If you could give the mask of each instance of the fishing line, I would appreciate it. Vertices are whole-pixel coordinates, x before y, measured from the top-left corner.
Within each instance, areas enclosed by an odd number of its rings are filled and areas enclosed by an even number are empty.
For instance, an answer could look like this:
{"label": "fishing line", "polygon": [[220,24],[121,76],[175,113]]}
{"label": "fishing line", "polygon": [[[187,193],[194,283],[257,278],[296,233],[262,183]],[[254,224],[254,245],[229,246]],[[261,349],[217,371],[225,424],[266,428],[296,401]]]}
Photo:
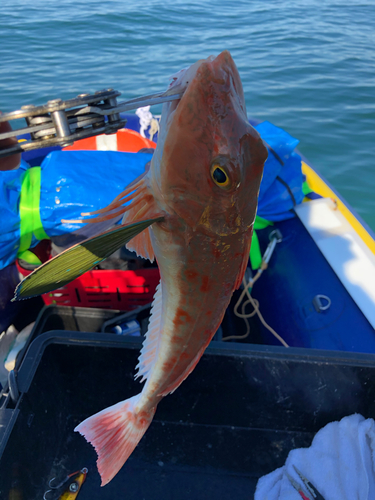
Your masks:
{"label": "fishing line", "polygon": [[[248,337],[250,333],[250,325],[248,320],[256,314],[257,314],[261,322],[266,329],[279,340],[280,343],[286,347],[290,347],[278,333],[271,327],[267,323],[264,319],[259,309],[259,301],[251,296],[251,291],[255,283],[260,277],[263,271],[267,269],[269,261],[274,250],[277,242],[281,241],[281,234],[279,235],[275,232],[263,256],[261,265],[254,277],[247,282],[244,275],[243,284],[244,288],[234,308],[234,314],[238,317],[244,319],[246,326],[246,333],[242,335],[233,335],[223,338],[222,341],[235,340],[242,340]],[[250,313],[246,313],[246,307],[249,303],[253,306],[253,311]],[[246,295],[248,299],[242,304],[241,313],[237,312],[239,307]]]}
{"label": "fishing line", "polygon": [[[248,319],[252,317],[257,314],[261,322],[264,326],[273,335],[278,339],[280,343],[286,347],[290,347],[281,336],[270,326],[267,323],[264,319],[259,309],[259,301],[251,296],[250,291],[252,289],[255,282],[261,275],[261,270],[258,271],[254,278],[249,280],[247,283],[245,277],[243,279],[244,290],[242,292],[234,308],[234,314],[238,317],[244,319],[246,326],[247,330],[245,334],[241,335],[234,335],[222,338],[222,341],[226,341],[235,339],[240,340],[244,339],[248,337],[250,333],[250,325]],[[248,304],[251,304],[253,307],[253,312],[245,314],[245,309]],[[246,294],[248,298],[242,305],[241,313],[238,312],[238,309]]]}
{"label": "fishing line", "polygon": [[248,297],[248,301],[244,303],[250,302],[253,306],[255,311],[263,325],[269,330],[271,334],[275,336],[276,339],[280,341],[280,343],[286,347],[290,347],[289,346],[285,341],[272,327],[267,324],[262,315],[259,309],[259,301],[258,301],[252,297],[249,291],[248,287],[245,288]]}

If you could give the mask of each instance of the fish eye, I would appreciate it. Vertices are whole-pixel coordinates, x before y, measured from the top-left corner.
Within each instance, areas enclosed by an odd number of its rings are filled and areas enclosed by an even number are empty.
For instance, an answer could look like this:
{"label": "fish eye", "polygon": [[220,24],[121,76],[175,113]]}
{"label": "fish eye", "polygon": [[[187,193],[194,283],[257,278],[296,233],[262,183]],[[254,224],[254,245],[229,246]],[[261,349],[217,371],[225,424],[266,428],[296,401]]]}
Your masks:
{"label": "fish eye", "polygon": [[211,176],[213,180],[216,185],[222,188],[226,188],[226,189],[230,187],[230,182],[229,177],[225,170],[221,165],[217,164],[213,164],[211,168]]}

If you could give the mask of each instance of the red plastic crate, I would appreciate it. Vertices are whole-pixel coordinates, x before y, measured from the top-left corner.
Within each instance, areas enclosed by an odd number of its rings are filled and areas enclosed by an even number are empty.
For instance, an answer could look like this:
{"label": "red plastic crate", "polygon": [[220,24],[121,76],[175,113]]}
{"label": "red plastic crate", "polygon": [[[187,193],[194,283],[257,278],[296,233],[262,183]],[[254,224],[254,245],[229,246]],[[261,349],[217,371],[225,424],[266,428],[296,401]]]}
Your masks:
{"label": "red plastic crate", "polygon": [[54,304],[66,306],[91,307],[129,311],[145,304],[152,302],[156,287],[159,281],[160,276],[158,268],[149,268],[130,271],[106,270],[95,270],[87,272],[64,287],[49,293],[42,295],[43,299],[46,305]]}

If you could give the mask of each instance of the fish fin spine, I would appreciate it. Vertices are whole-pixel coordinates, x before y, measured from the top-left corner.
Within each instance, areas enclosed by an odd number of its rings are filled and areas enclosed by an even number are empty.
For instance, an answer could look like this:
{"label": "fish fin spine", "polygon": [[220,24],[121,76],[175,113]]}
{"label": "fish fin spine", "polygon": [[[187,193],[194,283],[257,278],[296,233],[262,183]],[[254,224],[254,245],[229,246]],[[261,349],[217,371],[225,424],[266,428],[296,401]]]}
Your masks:
{"label": "fish fin spine", "polygon": [[155,292],[150,315],[149,325],[136,368],[138,371],[134,378],[142,377],[141,382],[147,379],[150,372],[154,364],[157,355],[159,339],[160,339],[162,316],[162,285],[160,281]]}
{"label": "fish fin spine", "polygon": [[98,457],[97,464],[98,470],[102,480],[101,486],[108,484],[122,467],[141,439],[148,428],[152,420],[155,413],[156,407],[148,411],[137,411],[136,407],[141,394],[139,394],[133,397],[105,409],[81,422],[74,430],[82,435],[96,450]]}

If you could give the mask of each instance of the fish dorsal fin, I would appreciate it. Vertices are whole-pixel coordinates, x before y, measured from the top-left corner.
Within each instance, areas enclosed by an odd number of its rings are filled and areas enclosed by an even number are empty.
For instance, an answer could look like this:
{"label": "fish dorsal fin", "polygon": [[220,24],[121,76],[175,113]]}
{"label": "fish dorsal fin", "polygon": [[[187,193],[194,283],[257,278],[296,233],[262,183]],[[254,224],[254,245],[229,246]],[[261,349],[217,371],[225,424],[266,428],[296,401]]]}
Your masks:
{"label": "fish dorsal fin", "polygon": [[135,375],[135,379],[142,377],[141,382],[146,380],[153,366],[157,356],[161,331],[162,319],[162,287],[161,282],[157,286],[153,301],[149,325],[136,368],[139,372]]}

